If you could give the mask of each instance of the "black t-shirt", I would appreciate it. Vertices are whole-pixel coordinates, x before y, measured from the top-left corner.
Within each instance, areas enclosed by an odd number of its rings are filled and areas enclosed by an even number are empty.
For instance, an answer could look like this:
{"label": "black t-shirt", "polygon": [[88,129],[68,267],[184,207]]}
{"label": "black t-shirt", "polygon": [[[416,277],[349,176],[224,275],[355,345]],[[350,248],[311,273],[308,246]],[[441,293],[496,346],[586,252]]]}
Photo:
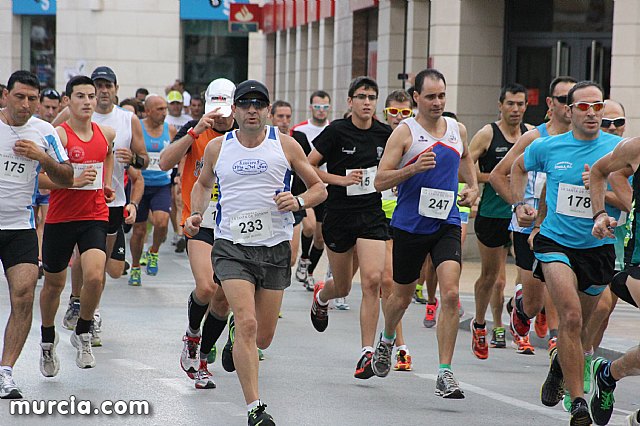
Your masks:
{"label": "black t-shirt", "polygon": [[[351,118],[332,121],[313,142],[315,149],[324,157],[322,162],[326,162],[328,173],[342,176],[346,176],[346,169],[366,169],[378,165],[381,158],[388,139],[392,132],[391,127],[374,119],[371,127],[365,131],[353,125]],[[377,192],[367,194],[347,196],[347,188],[342,186],[328,185],[327,209],[353,212],[370,210],[376,208],[381,209],[381,194]]]}
{"label": "black t-shirt", "polygon": [[[311,147],[305,134],[299,131],[293,130],[291,133],[291,135],[301,146],[304,152],[308,157],[311,151]],[[292,195],[299,195],[307,190],[306,186],[302,180],[298,177],[294,170],[293,173],[293,180],[291,188]]]}

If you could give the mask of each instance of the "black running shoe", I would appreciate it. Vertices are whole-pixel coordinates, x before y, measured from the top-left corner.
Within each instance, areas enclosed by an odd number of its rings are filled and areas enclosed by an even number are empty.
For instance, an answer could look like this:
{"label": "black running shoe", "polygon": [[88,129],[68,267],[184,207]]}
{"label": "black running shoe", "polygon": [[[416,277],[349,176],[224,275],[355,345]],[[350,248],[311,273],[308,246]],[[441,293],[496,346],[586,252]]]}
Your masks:
{"label": "black running shoe", "polygon": [[234,317],[233,313],[231,313],[228,320],[228,340],[223,350],[222,355],[222,365],[226,372],[231,372],[235,371],[235,367],[233,357],[233,346],[235,338],[235,326]]}
{"label": "black running shoe", "polygon": [[592,361],[591,368],[592,383],[593,393],[590,402],[590,411],[594,422],[598,425],[604,425],[608,424],[612,414],[614,402],[614,392],[616,385],[609,386],[600,379],[600,374],[611,362],[601,357],[599,357]]}
{"label": "black running shoe", "polygon": [[248,426],[275,426],[276,424],[271,415],[270,415],[264,410],[267,406],[266,404],[262,404],[257,407],[251,410],[248,415]]}
{"label": "black running shoe", "polygon": [[576,398],[571,405],[571,413],[570,426],[592,426],[592,420],[589,414],[589,409],[586,401],[582,398]]}
{"label": "black running shoe", "polygon": [[354,377],[360,379],[368,379],[374,376],[374,373],[372,367],[372,360],[373,352],[365,352],[360,359],[357,365],[355,370]]}
{"label": "black running shoe", "polygon": [[311,309],[310,313],[311,321],[314,327],[317,331],[321,332],[325,331],[328,326],[328,305],[323,306],[318,303],[317,299],[317,295],[323,287],[323,283],[316,283],[314,287],[313,300]]}
{"label": "black running shoe", "polygon": [[181,253],[185,251],[187,243],[186,239],[187,238],[183,236],[177,241],[175,251],[177,253]]}
{"label": "black running shoe", "polygon": [[546,406],[552,407],[558,404],[563,399],[564,393],[564,385],[563,374],[557,356],[557,348],[554,348],[550,353],[550,365],[547,377],[541,388],[541,402]]}

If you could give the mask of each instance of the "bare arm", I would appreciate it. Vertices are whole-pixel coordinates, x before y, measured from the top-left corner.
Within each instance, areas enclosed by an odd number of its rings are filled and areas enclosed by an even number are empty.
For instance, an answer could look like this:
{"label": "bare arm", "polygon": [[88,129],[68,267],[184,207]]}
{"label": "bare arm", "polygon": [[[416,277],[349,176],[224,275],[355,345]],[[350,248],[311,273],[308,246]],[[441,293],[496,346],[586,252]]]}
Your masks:
{"label": "bare arm", "polygon": [[[285,154],[295,172],[303,180],[308,190],[298,196],[304,200],[305,208],[313,207],[323,202],[327,196],[327,192],[324,184],[308,161],[300,144],[291,137],[287,135],[280,135],[280,137]],[[294,196],[289,192],[283,192],[274,197],[279,210],[297,211],[299,207],[298,203]]]}
{"label": "bare arm", "polygon": [[308,155],[308,160],[310,164],[315,170],[316,174],[320,177],[323,182],[338,186],[348,186],[354,184],[359,184],[362,178],[362,170],[357,170],[350,173],[346,176],[337,175],[326,172],[319,169],[319,165],[323,158],[323,156],[315,149]]}
{"label": "bare arm", "polygon": [[42,167],[42,170],[48,174],[48,179],[54,183],[60,188],[69,187],[73,184],[73,169],[70,163],[67,161],[60,163],[53,158],[33,141],[21,139],[17,141],[13,149],[14,153],[19,156],[31,159],[39,162]]}
{"label": "bare arm", "polygon": [[70,118],[70,112],[67,106],[64,109],[59,112],[55,119],[51,122],[52,126],[56,127],[59,126]]}
{"label": "bare arm", "polygon": [[[486,125],[474,135],[469,145],[472,162],[477,163],[479,158],[487,152],[490,146],[493,135],[493,131],[491,125]],[[482,173],[477,168],[477,179],[478,183],[488,182],[489,178],[489,173]]]}
{"label": "bare arm", "polygon": [[134,114],[132,116],[131,127],[132,133],[130,146],[132,151],[137,157],[141,157],[144,161],[143,169],[147,168],[149,164],[149,160],[147,152],[142,129],[142,125],[138,117]]}
{"label": "bare arm", "polygon": [[104,175],[103,188],[105,195],[106,202],[112,202],[115,198],[115,192],[111,186],[112,182],[114,163],[113,142],[115,138],[115,130],[107,126],[100,125],[99,126],[107,141],[108,147],[108,151],[104,161]]}
{"label": "bare arm", "polygon": [[184,230],[190,235],[196,235],[199,231],[200,225],[202,222],[202,215],[206,210],[209,204],[213,187],[215,182],[215,178],[213,170],[217,162],[222,143],[222,137],[217,137],[208,144],[205,150],[204,157],[204,164],[198,179],[194,185],[191,194],[191,209],[193,214],[186,219]]}
{"label": "bare arm", "polygon": [[[430,151],[424,154],[414,163],[398,169],[402,157],[406,152],[411,143],[411,136],[410,129],[405,125],[401,125],[396,128],[388,139],[384,152],[379,164],[374,183],[375,190],[379,192],[394,187],[410,178],[420,172],[436,167],[435,154]],[[427,157],[432,160],[429,163],[431,167],[427,168],[423,163],[427,164],[426,159],[423,162],[423,157]],[[417,163],[423,164],[423,169],[418,169]]]}
{"label": "bare arm", "polygon": [[131,224],[135,223],[139,204],[143,195],[144,189],[144,180],[141,171],[132,167],[128,167],[127,172],[131,185],[130,203],[125,206],[125,208],[128,213],[128,217],[124,220],[127,224]]}
{"label": "bare arm", "polygon": [[520,154],[514,162],[511,169],[511,182],[510,186],[511,190],[511,199],[516,201],[517,205],[516,210],[516,214],[520,226],[531,226],[536,218],[536,211],[533,207],[523,203],[525,188],[528,177],[527,171],[524,165],[524,154]]}

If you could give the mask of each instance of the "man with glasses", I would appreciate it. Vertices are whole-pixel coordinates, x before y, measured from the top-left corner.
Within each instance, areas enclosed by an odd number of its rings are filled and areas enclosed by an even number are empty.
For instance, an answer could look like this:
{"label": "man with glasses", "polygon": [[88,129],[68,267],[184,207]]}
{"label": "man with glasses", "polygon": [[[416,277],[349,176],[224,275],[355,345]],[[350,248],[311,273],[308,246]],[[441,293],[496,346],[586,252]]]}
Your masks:
{"label": "man with glasses", "polygon": [[54,89],[49,88],[42,91],[40,95],[40,104],[38,110],[38,118],[51,123],[59,113],[61,98],[60,94]]}
{"label": "man with glasses", "polygon": [[515,201],[514,208],[520,223],[534,223],[537,211],[524,201],[527,171],[545,172],[547,178],[546,197],[547,212],[538,234],[534,237],[533,248],[535,257],[534,276],[544,280],[559,313],[559,333],[556,350],[552,350],[549,372],[541,390],[541,402],[547,406],[555,406],[563,397],[565,386],[571,398],[571,424],[590,424],[591,420],[584,396],[584,352],[581,339],[601,293],[613,278],[615,255],[612,238],[599,239],[591,235],[593,223],[603,212],[612,217],[619,217],[621,208],[625,208],[624,203],[611,190],[606,193],[607,206],[593,214],[589,189],[589,175],[584,173],[596,161],[613,150],[621,138],[600,131],[604,111],[603,90],[597,83],[589,81],[578,82],[568,93],[566,109],[570,112],[573,131],[536,140],[514,162],[511,173],[511,199]]}
{"label": "man with glasses", "polygon": [[[556,346],[558,327],[557,311],[543,283],[533,276],[534,255],[532,249],[533,238],[539,231],[543,216],[539,214],[536,223],[528,226],[520,226],[514,214],[511,223],[516,264],[519,269],[522,285],[516,287],[515,296],[506,304],[511,316],[510,328],[519,353],[531,352],[533,348],[528,341],[531,318],[536,317],[536,331],[542,339],[547,332],[540,325],[543,314],[549,334],[548,347],[550,351]],[[566,106],[568,92],[576,84],[576,80],[569,76],[559,76],[552,81],[549,88],[549,95],[546,99],[549,121],[541,124],[521,136],[516,143],[490,174],[490,183],[501,198],[511,205],[517,201],[511,198],[509,179],[513,162],[537,138],[563,134],[571,129],[571,116]],[[528,175],[528,181],[525,191],[524,201],[533,208],[539,209],[546,179],[545,173],[532,171]],[[544,314],[540,311],[544,308]]]}
{"label": "man with glasses", "polygon": [[[325,202],[313,208],[302,221],[301,254],[296,271],[296,279],[304,284],[308,291],[313,291],[314,283],[313,273],[324,251],[324,240],[322,234],[322,226],[325,210]],[[311,118],[295,125],[291,130],[303,132],[307,137],[312,149],[314,148],[313,142],[318,136],[329,124],[329,115],[331,111],[331,99],[329,94],[321,89],[311,93],[309,109],[311,113]],[[349,309],[344,299],[335,302],[336,307],[342,309]],[[326,167],[322,166],[322,170],[326,171]]]}
{"label": "man with glasses", "polygon": [[[527,106],[527,91],[524,86],[514,83],[503,87],[500,94],[498,106],[500,119],[485,126],[476,133],[470,143],[470,151],[473,161],[478,163],[478,181],[485,184],[483,190],[474,226],[481,258],[481,272],[474,286],[476,307],[474,318],[471,323],[472,339],[472,351],[478,359],[488,359],[489,353],[485,316],[489,304],[491,304],[493,319],[493,329],[491,335],[490,346],[494,348],[506,348],[505,330],[502,324],[503,294],[506,281],[506,270],[507,244],[511,242],[509,226],[512,214],[510,205],[501,199],[489,182],[489,174],[505,156],[520,136],[531,128],[522,122]],[[533,346],[528,345],[527,349],[533,354]]]}
{"label": "man with glasses", "polygon": [[[353,113],[349,118],[333,121],[315,140],[315,148],[309,156],[309,162],[313,165],[324,182],[328,184],[328,196],[326,204],[326,212],[322,229],[333,277],[323,284],[315,283],[311,317],[314,328],[321,333],[328,327],[328,304],[330,300],[347,296],[350,292],[354,273],[354,249],[359,254],[362,297],[360,316],[362,350],[354,376],[360,379],[368,379],[374,375],[371,365],[376,329],[380,308],[380,289],[384,267],[385,241],[389,239],[388,228],[381,204],[381,194],[373,187],[378,165],[392,129],[374,118],[378,96],[378,84],[370,77],[356,77],[351,83],[348,92],[348,105]],[[320,170],[319,165],[327,164],[327,171]]]}
{"label": "man with glasses", "polygon": [[[186,219],[185,232],[191,235],[197,234],[210,201],[214,183],[218,184],[221,197],[217,200],[215,238],[212,257],[217,282],[221,283],[235,317],[235,322],[230,323],[231,345],[224,346],[223,363],[230,361],[232,371],[236,369],[248,409],[248,424],[265,426],[276,425],[272,417],[265,411],[266,405],[261,402],[258,387],[258,348],[265,349],[271,344],[275,331],[284,291],[290,284],[291,277],[290,258],[290,241],[293,230],[293,212],[321,202],[327,195],[324,186],[308,162],[300,145],[290,136],[282,134],[274,127],[266,125],[269,103],[268,89],[256,80],[248,80],[239,84],[235,90],[233,110],[239,129],[214,139],[206,146],[203,168],[191,194],[191,215]],[[305,183],[309,189],[295,198],[290,191],[289,183],[292,168]]]}

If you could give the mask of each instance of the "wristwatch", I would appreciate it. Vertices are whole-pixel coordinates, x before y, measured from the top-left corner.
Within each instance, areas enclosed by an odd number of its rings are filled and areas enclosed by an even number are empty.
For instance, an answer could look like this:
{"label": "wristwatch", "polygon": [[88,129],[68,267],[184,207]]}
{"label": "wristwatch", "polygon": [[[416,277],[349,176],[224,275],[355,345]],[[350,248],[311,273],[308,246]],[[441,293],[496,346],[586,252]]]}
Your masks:
{"label": "wristwatch", "polygon": [[297,203],[298,201],[299,209],[299,210],[303,210],[305,207],[305,203],[303,198],[299,196],[297,196],[296,198],[295,196]]}

